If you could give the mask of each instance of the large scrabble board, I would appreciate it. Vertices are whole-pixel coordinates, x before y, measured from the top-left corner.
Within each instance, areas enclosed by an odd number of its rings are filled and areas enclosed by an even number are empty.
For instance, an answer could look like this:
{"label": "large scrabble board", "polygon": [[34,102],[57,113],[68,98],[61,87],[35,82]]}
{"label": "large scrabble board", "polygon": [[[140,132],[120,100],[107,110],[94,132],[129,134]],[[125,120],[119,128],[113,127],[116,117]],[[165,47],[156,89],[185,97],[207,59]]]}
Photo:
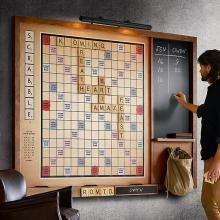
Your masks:
{"label": "large scrabble board", "polygon": [[99,30],[54,26],[47,24],[24,24],[20,25],[19,53],[20,57],[19,70],[19,89],[20,93],[19,102],[20,123],[19,128],[19,147],[16,153],[16,166],[26,175],[30,185],[58,185],[113,184],[147,183],[149,166],[149,145],[148,134],[149,130],[148,111],[150,101],[146,94],[148,94],[148,84],[150,80],[147,66],[149,42],[147,38],[122,33]]}

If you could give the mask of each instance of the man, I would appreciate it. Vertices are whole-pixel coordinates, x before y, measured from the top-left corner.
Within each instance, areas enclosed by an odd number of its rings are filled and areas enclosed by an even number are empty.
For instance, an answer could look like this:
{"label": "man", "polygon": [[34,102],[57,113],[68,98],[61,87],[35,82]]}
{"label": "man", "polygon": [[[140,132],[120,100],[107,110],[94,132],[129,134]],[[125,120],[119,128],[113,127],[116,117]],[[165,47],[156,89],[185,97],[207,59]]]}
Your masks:
{"label": "man", "polygon": [[204,173],[208,172],[207,180],[203,180],[202,193],[201,199],[203,207],[209,220],[220,220],[220,153],[220,51],[216,50],[208,50],[199,56],[198,61],[200,65],[200,70],[201,76],[202,81],[207,81],[209,85],[206,98],[204,104],[198,106],[187,102],[186,97],[182,92],[178,92],[175,96],[180,105],[192,112],[197,113],[197,117],[202,117],[201,140],[200,139],[201,147],[201,157],[204,162]]}

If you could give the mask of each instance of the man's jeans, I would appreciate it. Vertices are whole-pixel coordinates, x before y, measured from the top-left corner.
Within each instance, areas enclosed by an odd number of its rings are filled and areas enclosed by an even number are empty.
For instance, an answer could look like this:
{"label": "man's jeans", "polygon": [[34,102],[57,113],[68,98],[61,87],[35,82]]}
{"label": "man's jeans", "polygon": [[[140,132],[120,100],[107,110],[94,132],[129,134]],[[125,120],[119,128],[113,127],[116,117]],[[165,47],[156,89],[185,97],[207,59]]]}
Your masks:
{"label": "man's jeans", "polygon": [[[201,200],[202,204],[207,216],[208,220],[220,220],[220,179],[219,177],[218,181],[213,184],[208,183],[203,180],[202,193]],[[213,160],[213,158],[209,159],[204,162],[204,173],[208,171],[210,167]]]}

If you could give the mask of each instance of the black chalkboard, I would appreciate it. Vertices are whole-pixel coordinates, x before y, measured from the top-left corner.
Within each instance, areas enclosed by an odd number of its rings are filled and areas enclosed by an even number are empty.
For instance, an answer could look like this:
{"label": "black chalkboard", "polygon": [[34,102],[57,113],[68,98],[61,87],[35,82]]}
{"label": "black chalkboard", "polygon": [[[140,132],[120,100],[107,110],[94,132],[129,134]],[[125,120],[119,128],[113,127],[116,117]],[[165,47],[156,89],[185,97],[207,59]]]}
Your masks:
{"label": "black chalkboard", "polygon": [[153,116],[154,138],[162,137],[166,137],[166,133],[189,132],[189,112],[180,106],[177,102],[174,96],[178,91],[183,91],[189,99],[189,67],[190,43],[179,41],[168,40],[162,39],[154,39],[153,44]]}

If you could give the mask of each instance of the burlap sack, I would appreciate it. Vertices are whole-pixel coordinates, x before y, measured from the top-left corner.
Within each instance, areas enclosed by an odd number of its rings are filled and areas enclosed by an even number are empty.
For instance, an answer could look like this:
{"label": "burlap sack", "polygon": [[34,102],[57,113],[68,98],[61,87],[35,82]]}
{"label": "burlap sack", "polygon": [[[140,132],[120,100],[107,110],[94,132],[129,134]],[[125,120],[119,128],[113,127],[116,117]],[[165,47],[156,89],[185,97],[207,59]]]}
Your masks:
{"label": "burlap sack", "polygon": [[168,149],[169,153],[169,157],[167,161],[167,170],[165,178],[165,186],[167,190],[167,195],[168,197],[168,192],[170,192],[175,195],[182,196],[188,194],[188,193],[193,191],[193,180],[191,172],[192,158],[184,151],[179,148],[177,148],[174,150],[171,148]]}

